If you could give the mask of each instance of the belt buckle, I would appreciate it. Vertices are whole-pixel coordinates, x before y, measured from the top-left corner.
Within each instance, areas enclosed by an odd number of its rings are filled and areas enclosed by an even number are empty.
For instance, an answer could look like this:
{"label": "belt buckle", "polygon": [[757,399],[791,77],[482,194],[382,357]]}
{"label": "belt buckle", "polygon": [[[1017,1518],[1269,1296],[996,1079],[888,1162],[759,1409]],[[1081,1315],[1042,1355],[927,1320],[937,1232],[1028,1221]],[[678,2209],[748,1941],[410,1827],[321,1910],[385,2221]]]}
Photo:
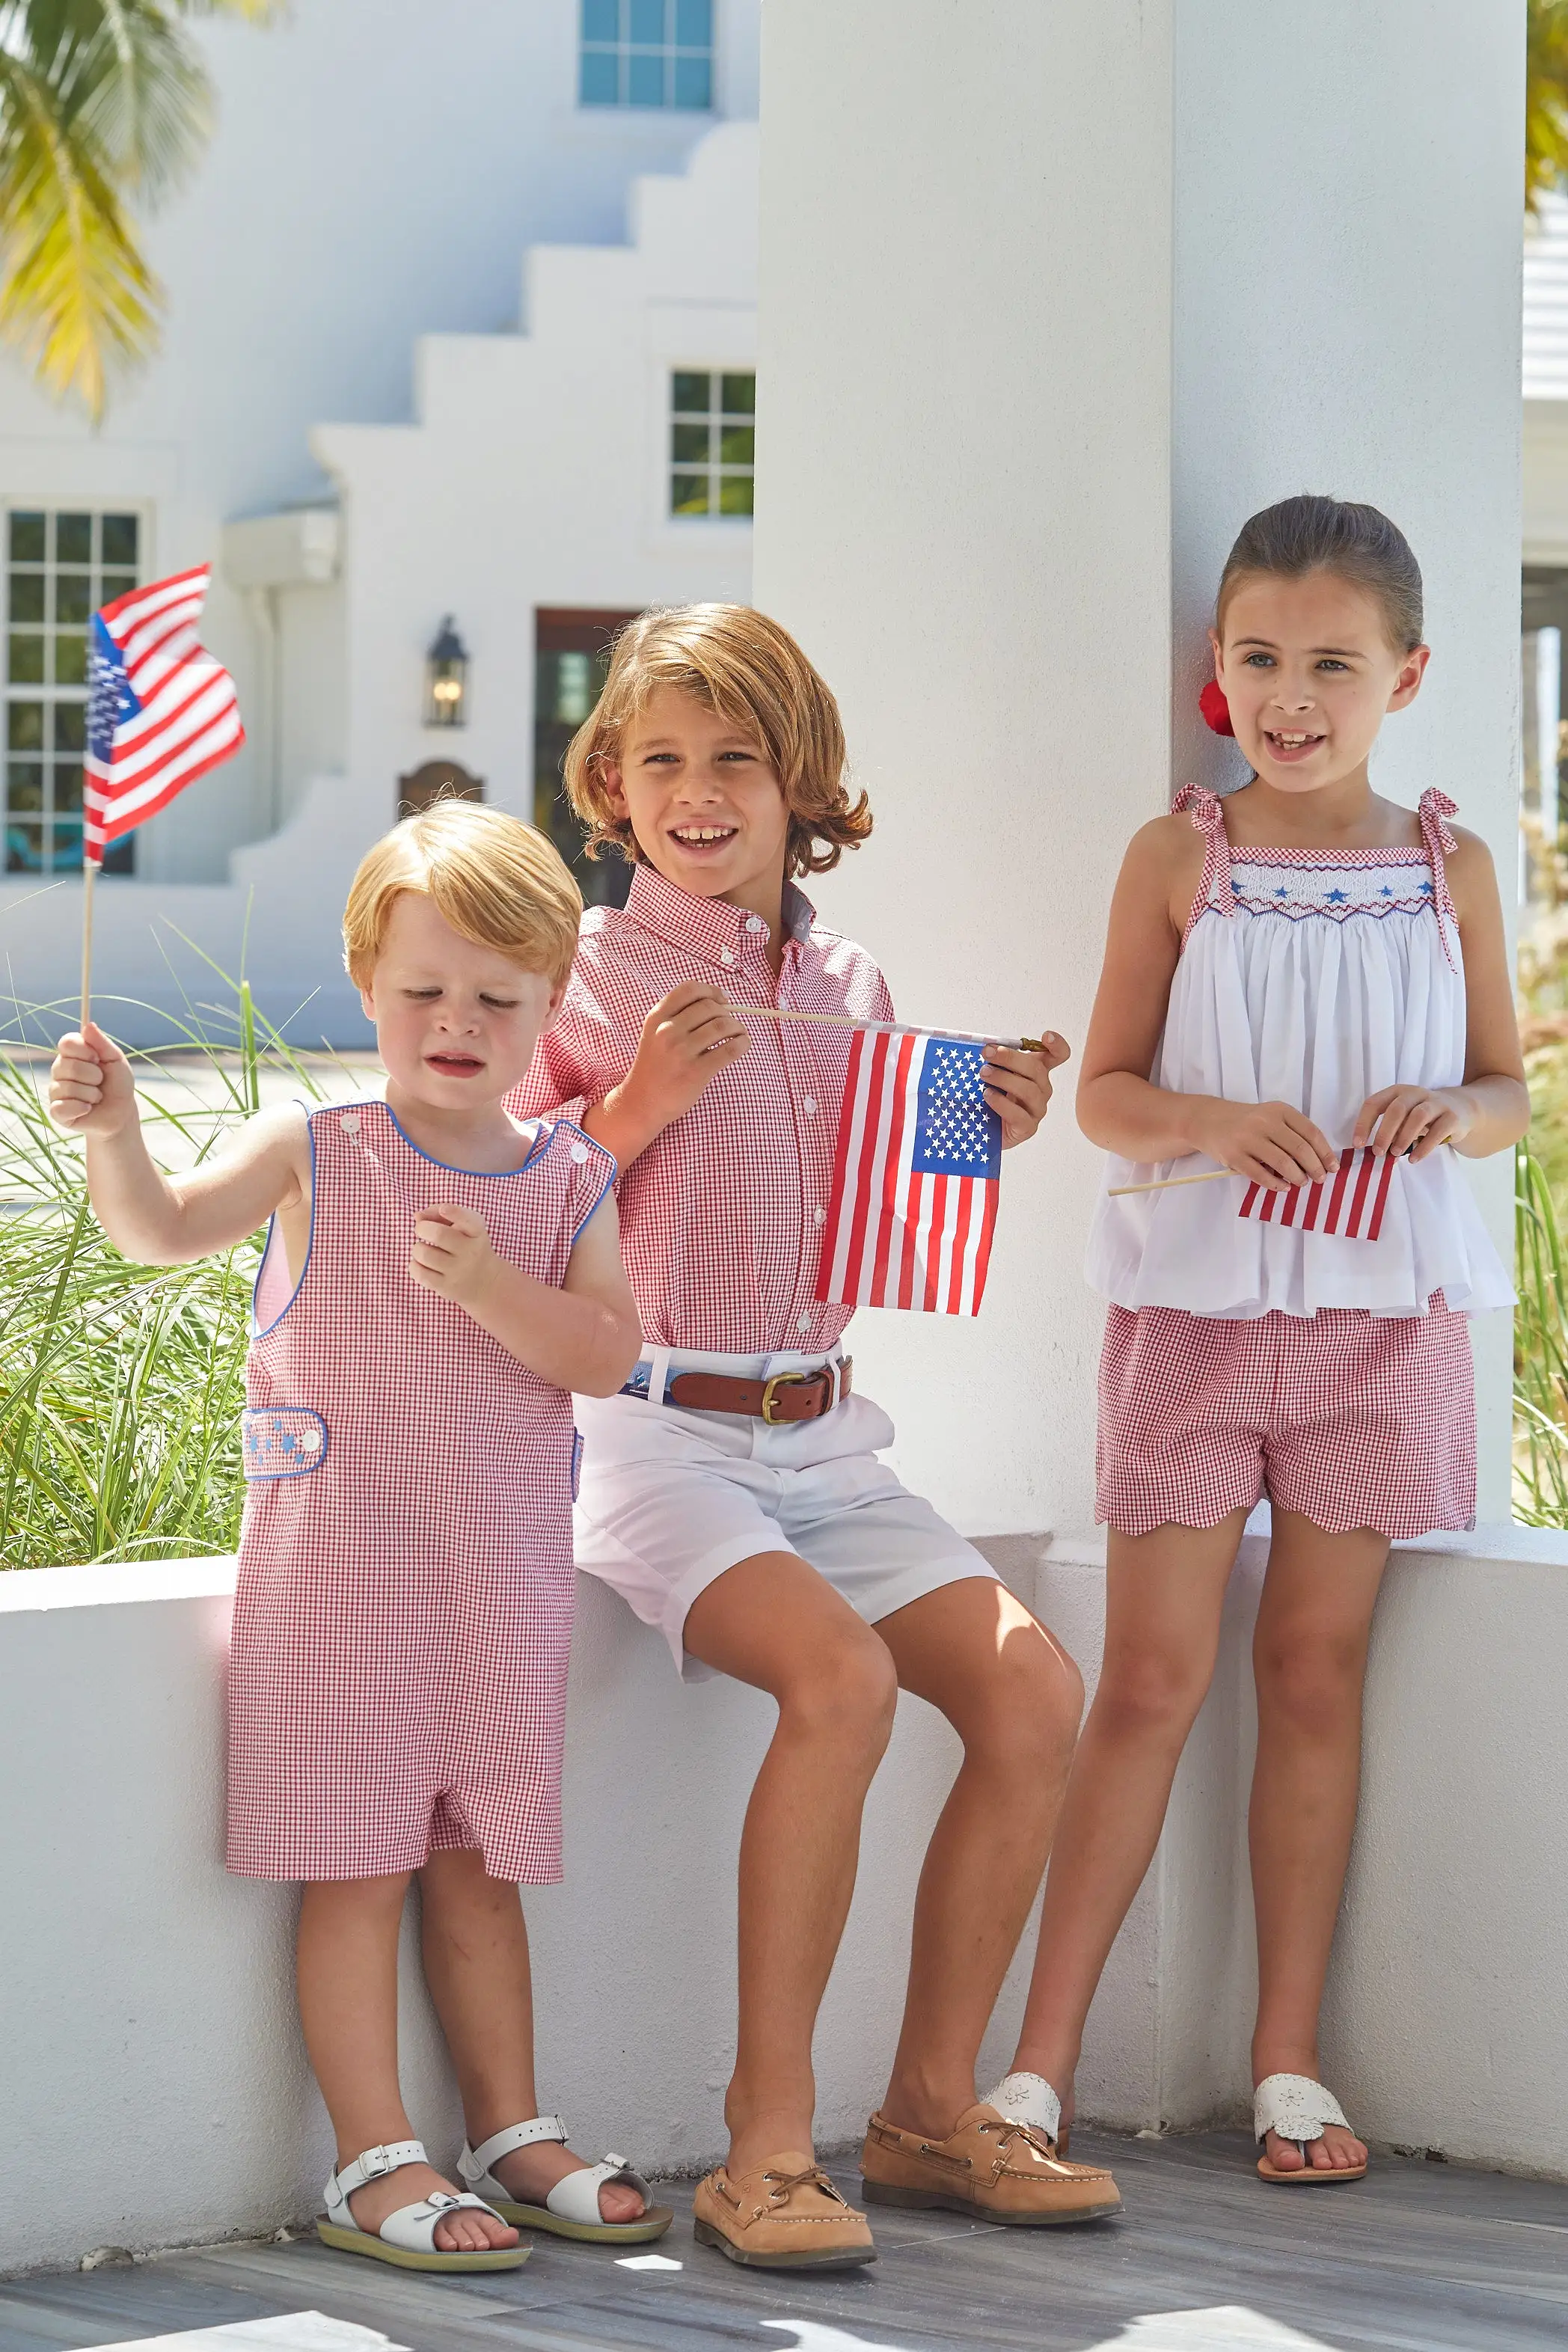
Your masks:
{"label": "belt buckle", "polygon": [[773,1409],[776,1389],[786,1384],[805,1384],[810,1376],[796,1370],[773,1375],[763,1382],[761,1417],[766,1425],[782,1425],[780,1419],[776,1419]]}

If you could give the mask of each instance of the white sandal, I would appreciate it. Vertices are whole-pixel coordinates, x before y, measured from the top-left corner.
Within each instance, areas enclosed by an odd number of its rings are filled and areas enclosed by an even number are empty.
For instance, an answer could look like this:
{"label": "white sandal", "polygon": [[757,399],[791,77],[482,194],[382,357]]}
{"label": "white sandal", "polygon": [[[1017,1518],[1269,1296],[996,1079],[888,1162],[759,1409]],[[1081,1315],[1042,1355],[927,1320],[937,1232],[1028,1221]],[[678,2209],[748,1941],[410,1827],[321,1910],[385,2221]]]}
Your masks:
{"label": "white sandal", "polygon": [[[457,2166],[461,2178],[508,2221],[575,2241],[644,2242],[662,2236],[673,2221],[673,2209],[654,2206],[649,2183],[616,2154],[565,2176],[549,2191],[543,2206],[519,2202],[489,2168],[520,2147],[541,2142],[566,2145],[568,2134],[560,2116],[545,2116],[505,2128],[484,2141],[476,2151],[466,2142]],[[612,2181],[625,2183],[643,2197],[645,2210],[637,2220],[618,2224],[604,2221],[599,2204],[600,2188]]]}
{"label": "white sandal", "polygon": [[985,2103],[1012,2122],[1022,2124],[1044,2135],[1050,2141],[1055,2155],[1065,2159],[1068,2154],[1068,2134],[1060,2128],[1061,2100],[1047,2079],[1029,2071],[1012,2072],[988,2095]]}
{"label": "white sandal", "polygon": [[1353,2168],[1315,2168],[1308,2157],[1308,2144],[1321,2137],[1325,2126],[1352,2129],[1339,2103],[1324,2086],[1307,2076],[1279,2073],[1264,2079],[1253,2096],[1255,2140],[1262,2144],[1270,2131],[1300,2146],[1303,2161],[1300,2170],[1279,2170],[1263,2155],[1256,2168],[1264,2180],[1294,2186],[1348,2182],[1363,2179],[1368,2168],[1365,2161]]}
{"label": "white sandal", "polygon": [[513,2247],[468,2252],[447,2252],[435,2247],[435,2230],[448,2214],[462,2208],[489,2211],[497,2221],[507,2219],[479,2196],[441,2191],[390,2212],[374,2233],[359,2228],[348,2201],[356,2189],[408,2165],[428,2163],[426,2147],[416,2139],[370,2148],[330,2175],[324,2189],[326,2215],[317,2221],[318,2235],[326,2245],[405,2268],[428,2272],[468,2272],[519,2269],[529,2258],[532,2247],[525,2241]]}

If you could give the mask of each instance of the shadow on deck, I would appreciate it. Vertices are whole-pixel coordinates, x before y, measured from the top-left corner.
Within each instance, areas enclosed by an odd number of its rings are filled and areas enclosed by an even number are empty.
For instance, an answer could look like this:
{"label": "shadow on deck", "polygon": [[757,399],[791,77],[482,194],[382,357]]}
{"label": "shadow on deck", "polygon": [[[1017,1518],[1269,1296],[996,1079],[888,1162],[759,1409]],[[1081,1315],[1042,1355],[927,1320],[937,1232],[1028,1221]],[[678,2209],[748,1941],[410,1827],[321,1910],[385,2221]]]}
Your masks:
{"label": "shadow on deck", "polygon": [[[1268,2189],[1255,2179],[1245,2142],[1228,2134],[1144,2143],[1085,2134],[1073,2152],[1114,2165],[1127,2202],[1120,2219],[1082,2229],[1031,2231],[973,2225],[960,2217],[873,2209],[880,2260],[866,2271],[816,2279],[742,2271],[691,2242],[689,2183],[671,2188],[678,2222],[658,2249],[679,2269],[627,2270],[609,2252],[539,2238],[526,2270],[497,2277],[431,2282],[327,2251],[315,2242],[225,2244],[94,2271],[20,2278],[0,2285],[0,2352],[75,2352],[310,2311],[374,2332],[407,2352],[724,2352],[730,2347],[831,2352],[957,2352],[957,2347],[1049,2345],[1051,2351],[1249,2352],[1542,2352],[1568,2342],[1568,2189],[1384,2156],[1363,2184],[1321,2190]],[[250,2343],[293,2352],[294,2331],[268,2331]],[[858,2190],[858,2175],[836,2168],[846,2194]]]}

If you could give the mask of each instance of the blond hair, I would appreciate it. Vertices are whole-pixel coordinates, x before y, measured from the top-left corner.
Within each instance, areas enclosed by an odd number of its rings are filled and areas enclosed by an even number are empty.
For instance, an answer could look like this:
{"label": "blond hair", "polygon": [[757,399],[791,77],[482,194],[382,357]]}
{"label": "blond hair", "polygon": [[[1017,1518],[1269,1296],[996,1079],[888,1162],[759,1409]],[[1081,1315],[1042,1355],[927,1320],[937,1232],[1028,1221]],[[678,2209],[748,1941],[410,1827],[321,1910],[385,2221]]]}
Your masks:
{"label": "blond hair", "polygon": [[362,861],[351,887],[342,924],[345,966],[356,987],[367,988],[383,947],[393,905],[404,893],[427,897],[454,930],[475,944],[489,947],[527,970],[545,973],[557,986],[566,982],[575,951],[582,912],[581,893],[558,852],[542,834],[509,814],[467,801],[447,798],[403,821],[374,845]]}
{"label": "blond hair", "polygon": [[672,686],[753,737],[777,776],[790,814],[784,871],[789,875],[826,871],[869,835],[873,824],[865,793],[852,801],[846,782],[846,748],[840,715],[831,690],[787,631],[751,607],[721,603],[650,609],[626,625],[616,638],[606,680],[597,704],[567,749],[563,774],[573,807],[590,829],[585,854],[593,859],[612,845],[633,864],[642,858],[629,821],[615,808],[604,771],[620,760],[629,730],[658,689]]}

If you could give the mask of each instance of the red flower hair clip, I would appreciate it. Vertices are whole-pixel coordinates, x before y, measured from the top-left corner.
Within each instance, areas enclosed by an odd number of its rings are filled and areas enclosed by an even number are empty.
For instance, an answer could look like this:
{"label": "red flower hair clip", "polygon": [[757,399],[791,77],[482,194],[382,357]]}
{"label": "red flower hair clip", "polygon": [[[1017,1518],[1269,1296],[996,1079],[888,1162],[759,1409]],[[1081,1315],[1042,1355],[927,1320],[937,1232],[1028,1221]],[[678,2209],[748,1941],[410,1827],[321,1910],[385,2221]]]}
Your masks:
{"label": "red flower hair clip", "polygon": [[1204,687],[1199,697],[1199,707],[1205,722],[1211,730],[1222,736],[1234,737],[1234,731],[1226,698],[1217,681],[1211,677]]}

